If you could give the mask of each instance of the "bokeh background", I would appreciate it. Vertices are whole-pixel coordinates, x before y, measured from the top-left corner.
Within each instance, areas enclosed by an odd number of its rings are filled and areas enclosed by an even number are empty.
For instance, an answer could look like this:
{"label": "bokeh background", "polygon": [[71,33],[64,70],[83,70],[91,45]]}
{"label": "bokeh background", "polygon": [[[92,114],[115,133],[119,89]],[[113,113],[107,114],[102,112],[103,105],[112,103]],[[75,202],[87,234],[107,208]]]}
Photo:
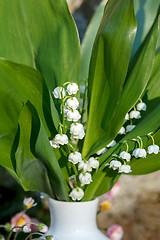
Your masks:
{"label": "bokeh background", "polygon": [[[110,210],[97,213],[97,223],[102,232],[106,233],[107,228],[114,224],[118,224],[122,226],[124,231],[123,240],[160,240],[160,171],[144,176],[135,176],[121,175],[119,182],[119,190],[112,203]],[[0,225],[10,221],[14,215],[22,210],[24,197],[33,197],[38,203],[38,205],[28,211],[28,216],[39,219],[39,221],[49,225],[50,219],[49,211],[47,201],[41,199],[39,193],[24,192],[14,179],[0,167]],[[76,22],[79,31],[81,42],[88,24],[100,1],[101,0],[68,0],[69,7]],[[0,229],[0,233],[4,234],[3,230]]]}

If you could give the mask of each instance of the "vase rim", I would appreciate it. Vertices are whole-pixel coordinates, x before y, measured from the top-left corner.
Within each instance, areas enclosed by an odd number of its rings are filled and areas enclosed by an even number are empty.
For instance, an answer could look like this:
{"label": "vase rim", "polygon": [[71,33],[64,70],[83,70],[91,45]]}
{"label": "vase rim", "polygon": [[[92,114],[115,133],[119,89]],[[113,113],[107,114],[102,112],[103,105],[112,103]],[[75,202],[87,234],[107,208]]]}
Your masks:
{"label": "vase rim", "polygon": [[94,203],[98,203],[98,198],[96,198],[92,200],[89,201],[75,202],[61,201],[56,199],[50,198],[49,199],[49,200],[56,203],[57,204],[66,204],[79,205],[83,205],[88,203],[89,204]]}

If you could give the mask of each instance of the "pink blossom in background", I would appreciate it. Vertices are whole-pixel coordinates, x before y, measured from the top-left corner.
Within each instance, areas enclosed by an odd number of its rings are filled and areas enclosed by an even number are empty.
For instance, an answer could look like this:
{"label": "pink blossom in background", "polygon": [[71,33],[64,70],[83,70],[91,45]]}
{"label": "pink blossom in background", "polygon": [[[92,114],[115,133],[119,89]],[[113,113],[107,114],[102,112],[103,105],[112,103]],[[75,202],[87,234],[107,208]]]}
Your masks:
{"label": "pink blossom in background", "polygon": [[110,192],[107,192],[111,195],[113,196],[111,197],[114,197],[119,193],[120,189],[120,183],[118,180],[113,187]]}
{"label": "pink blossom in background", "polygon": [[[38,226],[37,226],[33,224],[32,223],[30,227],[32,231],[33,232],[37,232],[38,230]],[[38,219],[34,218],[31,218],[31,222],[36,223],[34,224],[39,224],[40,223]]]}
{"label": "pink blossom in background", "polygon": [[[22,212],[17,213],[13,218],[12,216],[11,223],[12,227],[19,226],[21,227],[22,226],[27,223],[31,222],[31,218],[26,214]],[[13,230],[15,231],[13,232],[15,232],[20,229],[18,228]]]}
{"label": "pink blossom in background", "polygon": [[122,226],[121,226],[117,224],[113,225],[107,229],[106,234],[106,236],[110,238],[112,240],[122,240],[123,234],[124,233],[123,230]]}

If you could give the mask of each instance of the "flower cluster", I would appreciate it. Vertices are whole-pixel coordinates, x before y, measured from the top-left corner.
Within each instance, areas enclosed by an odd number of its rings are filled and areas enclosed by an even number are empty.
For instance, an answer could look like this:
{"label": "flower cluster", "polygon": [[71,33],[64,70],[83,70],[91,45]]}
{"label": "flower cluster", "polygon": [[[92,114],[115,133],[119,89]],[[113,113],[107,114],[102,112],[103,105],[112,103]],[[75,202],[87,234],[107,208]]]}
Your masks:
{"label": "flower cluster", "polygon": [[[5,225],[1,225],[0,227],[3,227],[9,234],[7,239],[10,240],[12,236],[13,233],[15,233],[14,239],[16,240],[20,231],[21,232],[28,234],[30,234],[25,238],[28,239],[32,239],[32,236],[36,234],[36,235],[40,235],[41,238],[47,240],[55,240],[53,236],[49,235],[50,236],[44,236],[48,231],[48,227],[44,224],[39,222],[38,220],[34,218],[30,218],[26,213],[27,210],[31,208],[37,205],[37,204],[33,198],[32,197],[28,198],[24,198],[23,204],[24,208],[24,210],[18,213],[14,216],[12,217],[11,222],[6,223]],[[0,239],[5,239],[2,234],[1,236],[0,234]]]}
{"label": "flower cluster", "polygon": [[53,148],[60,148],[61,145],[65,145],[69,143],[69,139],[67,135],[65,129],[66,131],[65,121],[72,122],[73,122],[70,127],[70,132],[72,140],[73,139],[83,139],[85,135],[85,133],[84,128],[82,124],[77,122],[81,119],[81,115],[77,109],[79,105],[79,103],[78,99],[74,96],[78,91],[79,89],[77,84],[75,83],[65,83],[64,86],[67,85],[66,91],[64,87],[56,87],[53,92],[54,97],[58,99],[61,99],[61,112],[63,120],[63,124],[64,125],[60,124],[60,133],[58,133],[50,143]]}
{"label": "flower cluster", "polygon": [[[79,200],[78,201],[82,199],[84,195],[83,186],[92,183],[92,174],[91,176],[93,170],[97,170],[99,166],[99,162],[97,158],[91,157],[88,159],[84,159],[81,154],[78,150],[78,148],[74,143],[79,140],[83,139],[85,135],[84,127],[82,123],[78,122],[81,118],[79,111],[77,110],[79,106],[79,102],[77,98],[73,95],[77,94],[79,88],[76,83],[70,83],[66,82],[62,87],[56,87],[53,92],[54,97],[61,100],[61,110],[63,126],[61,123],[60,126],[60,133],[58,133],[50,143],[53,148],[59,148],[63,145],[67,145],[70,152],[68,156],[68,160],[72,165],[73,170],[75,174],[69,178],[69,184],[72,190],[69,195],[73,201]],[[71,123],[68,130],[66,126]],[[67,84],[67,89],[64,88]]]}
{"label": "flower cluster", "polygon": [[135,119],[140,119],[141,117],[141,111],[146,111],[147,107],[145,103],[141,101],[143,100],[139,99],[140,102],[135,106],[134,106],[132,110],[131,108],[131,111],[125,115],[125,123],[129,120],[130,120],[130,124],[128,124],[124,127],[125,126],[122,126],[118,133],[118,134],[122,135],[127,133],[133,130],[133,129],[137,126],[133,124],[132,120]]}
{"label": "flower cluster", "polygon": [[111,160],[109,164],[107,164],[105,165],[114,170],[118,170],[118,173],[128,173],[132,172],[131,167],[131,166],[127,164],[127,163],[131,161],[132,156],[135,158],[145,158],[147,157],[147,153],[150,154],[158,154],[159,152],[159,146],[155,144],[155,142],[153,137],[150,132],[146,135],[151,138],[153,142],[152,145],[148,146],[148,150],[147,151],[144,147],[143,149],[143,143],[142,138],[138,136],[137,139],[132,139],[132,141],[136,141],[138,144],[138,148],[135,148],[132,153],[129,153],[128,151],[129,149],[127,141],[124,142],[124,145],[125,143],[127,147],[126,151],[122,151],[119,155],[113,155]]}

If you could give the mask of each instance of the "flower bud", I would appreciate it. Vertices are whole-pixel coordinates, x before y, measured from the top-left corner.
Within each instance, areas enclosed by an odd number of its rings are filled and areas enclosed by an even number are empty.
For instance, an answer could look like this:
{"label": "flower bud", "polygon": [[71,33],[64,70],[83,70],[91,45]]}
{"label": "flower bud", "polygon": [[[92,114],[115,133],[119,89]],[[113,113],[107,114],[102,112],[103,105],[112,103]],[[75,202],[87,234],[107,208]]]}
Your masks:
{"label": "flower bud", "polygon": [[10,224],[9,222],[5,224],[5,228],[4,226],[6,232],[10,232],[12,228],[13,227],[11,223]]}
{"label": "flower bud", "polygon": [[48,226],[44,225],[46,224],[41,223],[39,224],[38,225],[38,230],[42,233],[47,233],[48,231]]}
{"label": "flower bud", "polygon": [[118,134],[122,135],[125,134],[125,129],[126,128],[122,127],[121,128],[118,133]]}
{"label": "flower bud", "polygon": [[125,116],[125,119],[126,121],[129,120],[129,116],[128,112]]}
{"label": "flower bud", "polygon": [[115,144],[116,146],[116,142],[117,141],[113,140],[105,147],[109,148],[114,146]]}
{"label": "flower bud", "polygon": [[127,125],[126,128],[126,133],[127,133],[133,130],[136,126],[134,125]]}
{"label": "flower bud", "polygon": [[68,83],[67,90],[67,91],[69,95],[76,94],[79,89],[77,84],[75,83],[70,83],[69,85]]}
{"label": "flower bud", "polygon": [[67,113],[67,119],[68,121],[72,121],[77,122],[81,117],[81,116],[77,110],[72,110],[74,111],[69,110]]}
{"label": "flower bud", "polygon": [[77,164],[77,163],[82,161],[82,158],[81,153],[76,151],[75,153],[70,153],[68,157],[68,161],[72,162],[73,164]]}
{"label": "flower bud", "polygon": [[55,98],[60,99],[62,98],[63,95],[63,99],[66,95],[66,92],[64,88],[60,87],[56,87],[53,92],[52,92]]}
{"label": "flower bud", "polygon": [[97,156],[98,155],[104,154],[107,150],[105,147],[96,152]]}
{"label": "flower bud", "polygon": [[76,97],[71,98],[67,99],[66,103],[66,107],[67,106],[70,108],[75,109],[73,110],[77,109],[77,108],[79,105],[79,103]]}
{"label": "flower bud", "polygon": [[44,237],[46,238],[44,239],[49,240],[55,240],[55,238],[51,235],[49,235]]}
{"label": "flower bud", "polygon": [[74,188],[71,192],[69,196],[71,197],[73,201],[79,200],[78,201],[82,199],[84,195],[84,191],[80,188],[76,187],[78,188]]}
{"label": "flower bud", "polygon": [[29,209],[37,205],[38,204],[34,202],[36,201],[31,197],[29,198],[24,198],[23,203],[25,208],[28,209]]}

